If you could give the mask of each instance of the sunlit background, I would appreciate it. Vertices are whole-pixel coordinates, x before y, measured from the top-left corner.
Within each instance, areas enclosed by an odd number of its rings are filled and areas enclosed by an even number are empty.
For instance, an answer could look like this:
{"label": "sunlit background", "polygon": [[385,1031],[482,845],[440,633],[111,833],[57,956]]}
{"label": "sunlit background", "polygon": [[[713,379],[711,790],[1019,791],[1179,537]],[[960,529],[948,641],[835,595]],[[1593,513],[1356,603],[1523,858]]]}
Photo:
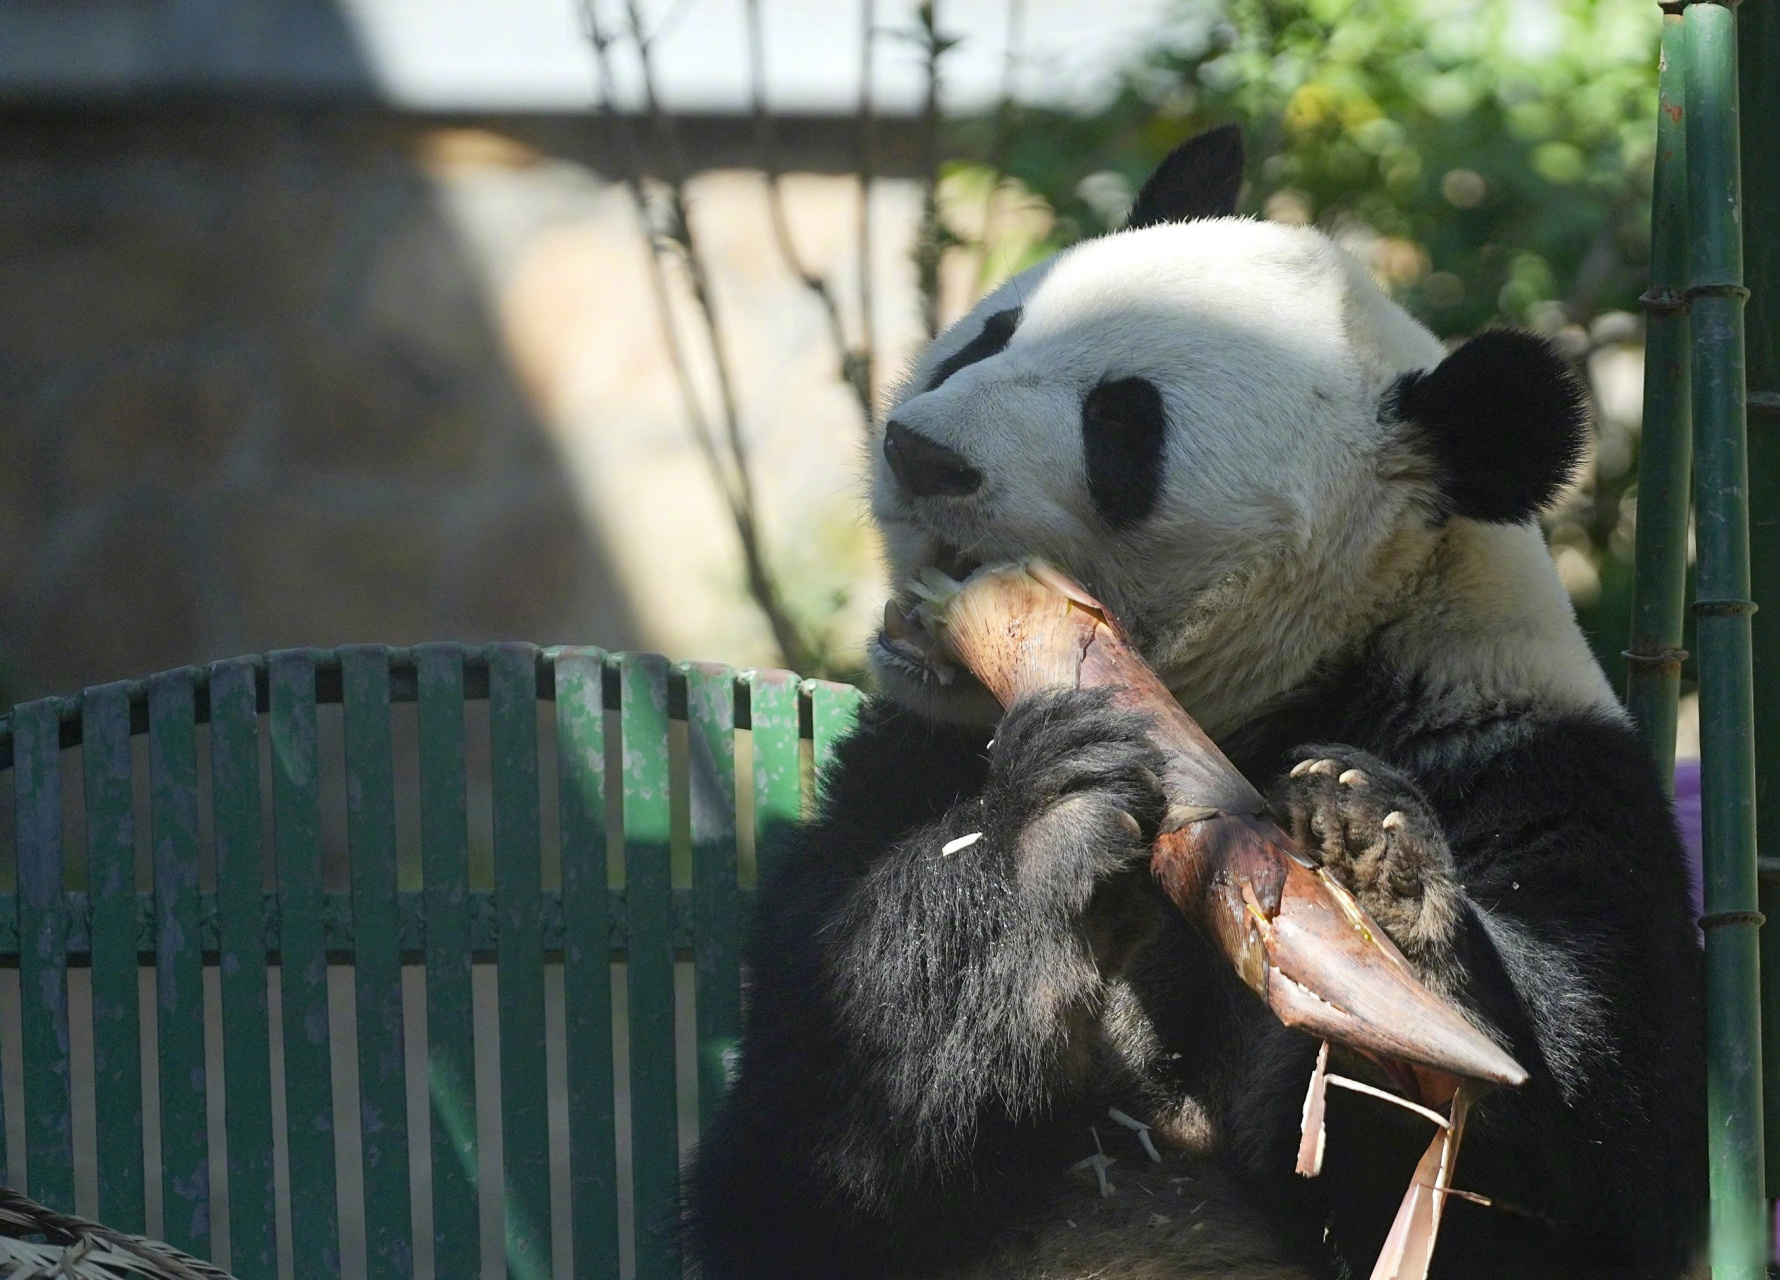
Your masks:
{"label": "sunlit background", "polygon": [[1591,381],[1599,430],[1589,469],[1548,525],[1557,566],[1611,675],[1621,678],[1635,491],[1658,9],[1644,0],[994,0],[600,0],[87,0],[13,0],[0,15],[0,702],[272,647],[450,638],[589,643],[852,677],[883,589],[858,477],[866,418],[928,334],[1010,270],[1118,223],[1146,169],[1183,136],[1226,119],[1246,124],[1253,161],[1244,206],[1258,216],[1326,226],[1444,338],[1505,321],[1548,333]]}
{"label": "sunlit background", "polygon": [[[1597,426],[1587,465],[1546,524],[1556,567],[1611,678],[1623,681],[1637,477],[1659,8],[1646,0],[614,0],[8,0],[0,6],[0,705],[271,648],[454,639],[590,644],[853,679],[885,590],[860,480],[869,420],[927,337],[1013,269],[1121,224],[1138,183],[1171,146],[1210,124],[1242,122],[1251,149],[1245,212],[1324,227],[1445,340],[1506,322],[1546,333],[1588,382]],[[486,704],[464,721],[470,875],[491,884],[491,742]],[[348,865],[339,705],[319,708],[327,885],[342,891]],[[498,1112],[478,1101],[484,1275],[503,1275]],[[405,780],[395,826],[408,887],[419,885],[415,787]],[[343,1274],[364,1275],[364,1204],[342,1191]],[[351,1061],[351,970],[331,966],[333,1045]],[[417,777],[414,704],[391,710],[397,773]],[[628,1144],[627,1012],[618,1014],[618,1142]],[[409,1028],[411,1113],[425,1111],[424,1034]],[[474,1019],[496,1022],[494,968],[476,964]],[[1677,811],[1697,841],[1697,770],[1689,762]],[[74,1128],[93,1133],[91,1082],[75,1070]],[[23,1094],[5,1104],[12,1168],[24,1148]],[[230,1230],[221,1158],[211,1177],[220,1249]],[[11,866],[9,788],[0,788],[0,879]],[[97,1168],[76,1159],[77,1206],[93,1211]],[[430,1165],[415,1146],[415,1200],[430,1220]],[[482,1093],[499,1074],[492,1037],[477,1035]],[[1683,701],[1680,756],[1698,755],[1692,695]],[[80,774],[63,755],[68,813],[81,813]],[[631,1234],[629,1165],[620,1159],[616,1203]],[[680,1081],[683,1143],[695,1111],[690,1074]],[[416,1231],[418,1275],[431,1273],[430,1230]],[[160,1182],[149,1180],[147,1225],[161,1227]],[[691,968],[682,963],[679,1016],[690,1016]],[[0,982],[0,1015],[17,1006],[17,983]],[[342,1123],[350,1188],[357,1128]]]}

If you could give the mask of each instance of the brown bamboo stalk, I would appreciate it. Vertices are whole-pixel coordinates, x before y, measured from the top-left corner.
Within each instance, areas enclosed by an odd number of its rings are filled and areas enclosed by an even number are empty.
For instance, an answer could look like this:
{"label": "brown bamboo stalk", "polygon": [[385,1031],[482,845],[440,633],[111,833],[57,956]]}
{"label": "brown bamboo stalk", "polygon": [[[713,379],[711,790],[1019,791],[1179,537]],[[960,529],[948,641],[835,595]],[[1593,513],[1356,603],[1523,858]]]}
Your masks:
{"label": "brown bamboo stalk", "polygon": [[1063,574],[1036,560],[1020,565],[980,570],[955,591],[932,592],[924,614],[944,650],[968,668],[1005,707],[1024,695],[1056,688],[1108,688],[1116,704],[1150,717],[1150,737],[1165,757],[1162,785],[1170,811],[1152,851],[1152,872],[1169,898],[1220,945],[1242,978],[1286,1025],[1356,1048],[1388,1069],[1414,1098],[1466,1079],[1516,1086],[1527,1078],[1523,1068],[1460,1013],[1423,985],[1401,953],[1346,889],[1302,855],[1265,813],[1263,799],[1176,701],[1099,602]]}

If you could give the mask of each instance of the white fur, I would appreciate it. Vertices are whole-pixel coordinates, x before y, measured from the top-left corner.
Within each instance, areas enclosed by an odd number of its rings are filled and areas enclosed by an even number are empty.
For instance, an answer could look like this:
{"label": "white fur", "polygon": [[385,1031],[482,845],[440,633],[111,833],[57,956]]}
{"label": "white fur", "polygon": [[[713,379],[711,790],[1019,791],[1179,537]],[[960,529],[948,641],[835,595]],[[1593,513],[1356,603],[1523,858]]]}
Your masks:
{"label": "white fur", "polygon": [[[1397,425],[1381,419],[1380,402],[1401,372],[1435,366],[1445,354],[1438,340],[1383,294],[1360,265],[1317,230],[1232,218],[1155,226],[1085,242],[1011,279],[935,342],[917,366],[889,416],[964,455],[986,478],[969,497],[914,498],[899,488],[874,448],[873,501],[897,582],[907,582],[946,542],[983,563],[1041,554],[1070,570],[1120,615],[1176,694],[1213,735],[1229,730],[1305,678],[1318,661],[1378,631],[1392,662],[1428,681],[1430,713],[1466,716],[1515,699],[1555,708],[1615,711],[1614,698],[1581,635],[1537,528],[1450,520],[1430,528],[1434,475]],[[1098,516],[1087,491],[1081,436],[1081,402],[1099,381],[1141,375],[1159,387],[1170,419],[1162,492],[1153,514],[1130,532],[1115,535]],[[988,315],[1018,304],[1024,315],[1007,349],[922,392],[938,363],[976,335]],[[982,702],[920,682],[879,643],[873,656],[889,691],[932,712],[976,719]]]}

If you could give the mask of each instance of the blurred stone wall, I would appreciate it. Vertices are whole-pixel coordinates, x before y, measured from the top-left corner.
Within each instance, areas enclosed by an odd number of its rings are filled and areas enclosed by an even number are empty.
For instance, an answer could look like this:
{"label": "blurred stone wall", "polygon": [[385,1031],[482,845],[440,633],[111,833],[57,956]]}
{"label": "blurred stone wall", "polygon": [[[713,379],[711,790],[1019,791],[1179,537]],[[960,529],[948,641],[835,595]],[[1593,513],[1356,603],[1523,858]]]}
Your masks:
{"label": "blurred stone wall", "polygon": [[14,699],[266,647],[504,635],[635,644],[630,605],[549,441],[515,386],[470,268],[440,217],[430,186],[386,129],[272,114],[138,123],[106,117],[15,122],[0,133],[0,425],[0,658]]}
{"label": "blurred stone wall", "polygon": [[[0,138],[0,699],[7,702],[269,647],[452,638],[591,643],[754,664],[775,656],[742,587],[731,533],[693,448],[648,292],[641,238],[624,192],[586,167],[487,129],[450,128],[389,114],[264,107],[152,112],[7,112]],[[820,314],[773,254],[759,176],[716,172],[694,181],[693,216],[711,242],[720,305],[741,372],[745,424],[756,445],[770,535],[800,606],[863,635],[878,573],[858,502],[859,421],[825,351]],[[852,181],[808,176],[791,180],[792,218],[816,263],[851,278]],[[894,360],[915,342],[905,248],[913,191],[884,184],[882,324]],[[708,388],[696,321],[681,298],[678,321]]]}

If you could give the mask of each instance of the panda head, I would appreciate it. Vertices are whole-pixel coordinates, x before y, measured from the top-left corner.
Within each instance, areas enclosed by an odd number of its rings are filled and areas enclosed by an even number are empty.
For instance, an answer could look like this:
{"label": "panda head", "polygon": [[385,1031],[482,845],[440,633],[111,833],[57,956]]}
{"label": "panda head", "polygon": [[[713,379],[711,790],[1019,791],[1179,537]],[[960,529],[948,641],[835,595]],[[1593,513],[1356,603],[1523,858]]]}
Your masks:
{"label": "panda head", "polygon": [[[1562,361],[1537,337],[1489,330],[1452,352],[1380,291],[1365,270],[1320,231],[1233,217],[1244,166],[1240,133],[1231,126],[1194,137],[1169,156],[1140,192],[1125,230],[1079,244],[1007,281],[933,343],[899,391],[874,440],[872,497],[896,588],[887,619],[910,605],[906,587],[928,565],[960,577],[976,565],[1039,555],[1067,569],[1113,609],[1176,694],[1215,734],[1301,681],[1321,662],[1388,625],[1493,630],[1449,641],[1498,644],[1516,616],[1537,641],[1559,639],[1572,668],[1581,642],[1564,597],[1533,521],[1567,481],[1584,445],[1584,398]],[[887,693],[928,713],[974,722],[993,718],[986,693],[963,680],[944,686],[888,632],[872,642],[872,662]],[[1571,672],[1593,700],[1604,686],[1581,648],[1586,671]]]}

